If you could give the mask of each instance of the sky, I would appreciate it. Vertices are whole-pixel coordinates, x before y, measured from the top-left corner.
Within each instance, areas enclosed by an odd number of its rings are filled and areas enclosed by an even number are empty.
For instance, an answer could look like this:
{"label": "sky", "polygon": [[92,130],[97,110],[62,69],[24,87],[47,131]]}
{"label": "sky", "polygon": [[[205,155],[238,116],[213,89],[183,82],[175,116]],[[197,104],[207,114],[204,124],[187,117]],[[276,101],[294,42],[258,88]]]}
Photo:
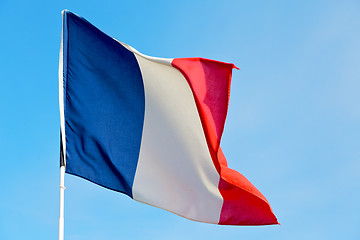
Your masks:
{"label": "sky", "polygon": [[209,1],[107,1],[79,0],[47,1],[1,0],[0,75],[0,153],[1,157],[0,240],[33,239],[41,240],[56,239],[58,234],[59,200],[59,153],[60,123],[58,99],[58,63],[61,29],[61,10],[66,9],[82,16],[106,33],[148,55],[167,58],[182,57],[202,57],[233,63],[241,69],[233,72],[229,110],[221,145],[230,167],[245,175],[267,198],[281,225],[265,226],[221,226],[194,222],[165,211],[134,201],[125,195],[106,189],[75,176],[65,175],[65,240],[134,239],[209,239],[302,239],[359,239],[360,213],[360,47],[360,1],[334,1],[328,0],[306,1],[243,1],[237,0]]}

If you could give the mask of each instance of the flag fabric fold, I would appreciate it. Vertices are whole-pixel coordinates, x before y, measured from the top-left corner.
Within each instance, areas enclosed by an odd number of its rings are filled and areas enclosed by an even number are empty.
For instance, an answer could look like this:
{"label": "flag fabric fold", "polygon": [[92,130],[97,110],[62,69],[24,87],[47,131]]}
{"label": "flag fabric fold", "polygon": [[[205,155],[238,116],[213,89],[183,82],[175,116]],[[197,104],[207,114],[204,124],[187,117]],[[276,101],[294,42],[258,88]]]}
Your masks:
{"label": "flag fabric fold", "polygon": [[150,57],[142,54],[131,47],[108,36],[80,16],[68,11],[63,11],[63,25],[59,72],[61,134],[61,164],[66,166],[66,172],[86,179],[107,188],[124,193],[135,200],[158,207],[195,221],[227,225],[258,225],[277,224],[277,220],[267,200],[243,175],[229,168],[220,147],[220,143],[228,107],[232,69],[236,67],[232,64],[201,58],[180,58],[170,59]]}

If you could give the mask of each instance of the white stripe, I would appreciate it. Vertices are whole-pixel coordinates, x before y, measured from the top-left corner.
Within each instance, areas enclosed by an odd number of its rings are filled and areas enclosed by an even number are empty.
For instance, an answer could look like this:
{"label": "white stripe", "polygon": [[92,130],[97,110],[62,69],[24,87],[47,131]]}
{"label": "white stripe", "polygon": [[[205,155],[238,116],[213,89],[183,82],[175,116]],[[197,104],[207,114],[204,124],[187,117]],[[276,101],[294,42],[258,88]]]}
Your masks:
{"label": "white stripe", "polygon": [[135,54],[141,69],[144,83],[145,95],[145,116],[140,155],[133,185],[133,198],[138,201],[159,207],[193,220],[212,223],[218,223],[223,202],[221,195],[218,189],[219,176],[213,164],[208,148],[192,92],[186,80],[180,72],[168,64],[160,64],[152,59],[146,58],[139,54]]}
{"label": "white stripe", "polygon": [[[66,165],[66,150],[65,131],[65,126],[64,107],[64,96],[63,91],[64,93],[63,84],[63,30],[64,26],[62,26],[61,36],[61,40],[59,58],[59,70],[58,74],[59,80],[59,99],[60,119],[60,124],[62,139],[61,138],[63,148],[64,158],[64,162]],[[62,18],[63,20],[64,18],[64,10],[63,9],[62,14]],[[62,22],[62,24],[64,24],[64,20]]]}
{"label": "white stripe", "polygon": [[170,66],[172,66],[171,63],[173,59],[169,58],[164,58],[154,57],[143,54],[139,52],[134,48],[114,38],[114,40],[118,41],[121,44],[130,51],[134,53],[135,56],[139,56],[145,59],[155,62],[163,64]]}

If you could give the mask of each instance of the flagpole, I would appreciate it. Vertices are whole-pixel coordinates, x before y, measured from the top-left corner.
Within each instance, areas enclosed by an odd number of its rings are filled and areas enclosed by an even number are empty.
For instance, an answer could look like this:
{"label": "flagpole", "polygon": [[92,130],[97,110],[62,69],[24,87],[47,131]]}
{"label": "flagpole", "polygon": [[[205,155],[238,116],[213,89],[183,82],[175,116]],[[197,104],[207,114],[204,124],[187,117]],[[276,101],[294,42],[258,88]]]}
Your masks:
{"label": "flagpole", "polygon": [[65,166],[61,166],[60,169],[60,203],[59,222],[59,240],[64,240],[64,192],[65,188],[64,183],[65,170]]}
{"label": "flagpole", "polygon": [[[61,12],[62,16],[62,23],[61,38],[59,58],[59,70],[58,74],[59,80],[59,97],[60,119],[60,147],[61,151],[60,158],[60,193],[59,216],[59,225],[58,240],[64,240],[64,192],[65,188],[64,184],[66,156],[66,147],[65,134],[64,101],[64,92],[63,94],[64,88],[63,83],[65,79],[64,76],[64,70],[63,65],[64,61],[63,57],[64,53],[63,51],[64,45],[64,40],[63,42],[65,36],[67,39],[67,34],[64,35],[64,28],[67,29],[66,14],[67,10],[64,10]],[[67,43],[65,46],[67,52]],[[66,29],[65,34],[68,31]]]}

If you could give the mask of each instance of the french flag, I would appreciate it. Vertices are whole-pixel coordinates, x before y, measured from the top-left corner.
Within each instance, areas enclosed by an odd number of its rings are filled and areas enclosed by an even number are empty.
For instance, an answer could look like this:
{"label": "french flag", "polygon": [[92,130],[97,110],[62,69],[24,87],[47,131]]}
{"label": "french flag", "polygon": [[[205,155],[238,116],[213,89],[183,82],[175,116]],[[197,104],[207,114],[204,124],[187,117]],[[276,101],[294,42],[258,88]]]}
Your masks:
{"label": "french flag", "polygon": [[133,48],[108,36],[80,16],[65,10],[63,14],[63,23],[59,70],[61,137],[61,166],[65,166],[66,172],[83,178],[102,186],[125,194],[137,201],[158,207],[195,221],[227,225],[265,225],[278,223],[267,200],[243,175],[227,167],[227,163],[220,147],[220,142],[228,109],[231,77],[235,65],[202,58],[182,58],[168,59],[151,57],[141,54]]}

